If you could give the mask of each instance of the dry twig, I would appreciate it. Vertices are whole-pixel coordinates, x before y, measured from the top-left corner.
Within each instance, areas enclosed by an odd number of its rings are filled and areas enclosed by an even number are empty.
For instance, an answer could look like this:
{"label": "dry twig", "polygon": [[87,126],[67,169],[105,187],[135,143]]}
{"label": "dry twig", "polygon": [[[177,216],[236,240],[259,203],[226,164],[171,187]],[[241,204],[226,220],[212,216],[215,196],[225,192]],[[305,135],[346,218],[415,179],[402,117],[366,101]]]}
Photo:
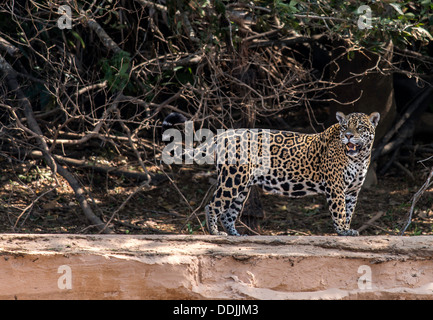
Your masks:
{"label": "dry twig", "polygon": [[[26,117],[28,128],[23,126],[23,129],[32,135],[38,142],[39,148],[41,149],[43,156],[54,175],[58,173],[65,178],[75,193],[77,199],[87,219],[97,228],[101,230],[104,226],[103,222],[94,214],[86,198],[84,190],[78,181],[66,168],[59,166],[53,157],[47,144],[44,136],[34,116],[32,107],[28,99],[21,90],[16,78],[16,74],[14,70],[4,58],[0,55],[0,70],[5,74],[7,83],[11,91],[15,93]],[[113,232],[109,229],[106,229],[107,233]]]}
{"label": "dry twig", "polygon": [[424,193],[427,189],[433,185],[433,180],[432,182],[433,174],[433,167],[432,167],[428,176],[425,182],[421,188],[415,193],[412,199],[412,203],[408,214],[406,225],[405,225],[399,235],[403,235],[411,223],[416,203],[417,203],[419,199]]}

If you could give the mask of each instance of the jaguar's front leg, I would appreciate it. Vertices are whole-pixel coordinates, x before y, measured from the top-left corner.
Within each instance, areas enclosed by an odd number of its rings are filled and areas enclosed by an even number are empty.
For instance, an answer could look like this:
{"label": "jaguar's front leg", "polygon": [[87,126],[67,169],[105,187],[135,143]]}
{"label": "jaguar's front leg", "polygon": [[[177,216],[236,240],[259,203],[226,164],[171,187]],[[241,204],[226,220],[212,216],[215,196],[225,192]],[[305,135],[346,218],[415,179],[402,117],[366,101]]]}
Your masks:
{"label": "jaguar's front leg", "polygon": [[346,225],[348,225],[350,226],[353,215],[354,210],[356,206],[358,196],[360,189],[359,189],[357,190],[356,190],[346,193],[345,197],[346,209]]}
{"label": "jaguar's front leg", "polygon": [[[354,203],[352,206],[352,200],[348,200],[352,211],[347,211],[346,200],[346,196],[342,190],[336,189],[331,189],[331,191],[326,193],[329,208],[334,223],[334,227],[338,235],[345,236],[359,236],[358,230],[350,229],[351,218],[354,207]],[[356,197],[355,202],[356,204]]]}

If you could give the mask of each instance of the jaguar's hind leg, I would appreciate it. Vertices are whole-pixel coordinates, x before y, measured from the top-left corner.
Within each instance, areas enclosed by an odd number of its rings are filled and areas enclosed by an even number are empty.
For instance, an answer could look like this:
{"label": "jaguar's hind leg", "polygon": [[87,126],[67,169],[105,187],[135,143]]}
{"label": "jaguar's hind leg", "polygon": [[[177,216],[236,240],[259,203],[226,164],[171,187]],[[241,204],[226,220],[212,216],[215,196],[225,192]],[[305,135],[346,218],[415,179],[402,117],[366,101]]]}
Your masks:
{"label": "jaguar's hind leg", "polygon": [[247,196],[249,183],[249,165],[218,165],[218,184],[212,199],[208,206],[206,208],[206,219],[209,232],[213,235],[226,234],[218,231],[218,221],[220,218],[226,232],[230,235],[239,235],[235,227],[236,219],[242,209],[245,200]]}
{"label": "jaguar's hind leg", "polygon": [[215,205],[213,201],[210,204],[205,207],[206,213],[206,222],[208,229],[209,233],[212,235],[227,235],[227,233],[225,232],[218,231],[218,224],[219,216],[221,215],[220,210],[220,208],[215,208],[214,205]]}
{"label": "jaguar's hind leg", "polygon": [[[211,201],[207,207],[206,205],[206,219],[208,230],[211,235],[233,235],[240,236],[235,227],[235,223],[238,216],[242,209],[244,203],[248,194],[248,191],[246,187],[239,187],[236,193],[232,190],[228,190],[219,186],[218,186]],[[222,232],[218,231],[218,222],[220,219],[226,232]]]}

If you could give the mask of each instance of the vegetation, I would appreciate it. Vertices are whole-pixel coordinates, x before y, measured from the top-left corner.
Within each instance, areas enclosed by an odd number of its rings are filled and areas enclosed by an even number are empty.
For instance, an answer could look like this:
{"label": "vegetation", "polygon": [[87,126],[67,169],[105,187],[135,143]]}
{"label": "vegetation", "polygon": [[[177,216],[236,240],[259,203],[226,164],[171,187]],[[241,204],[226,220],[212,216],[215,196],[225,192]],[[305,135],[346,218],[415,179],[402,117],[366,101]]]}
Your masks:
{"label": "vegetation", "polygon": [[[416,125],[421,115],[432,114],[433,22],[433,1],[363,1],[201,0],[21,1],[17,0],[0,3],[0,75],[3,81],[0,87],[0,160],[3,172],[0,181],[4,187],[0,199],[0,217],[4,231],[29,231],[40,221],[58,222],[57,232],[143,232],[143,222],[158,228],[152,220],[163,216],[177,221],[175,229],[164,232],[201,232],[203,228],[203,207],[210,193],[207,169],[186,176],[180,168],[160,166],[159,159],[163,145],[159,142],[161,119],[174,110],[195,121],[196,125],[215,129],[237,127],[268,127],[308,131],[321,130],[333,120],[335,108],[368,112],[372,107],[380,111],[384,120],[374,156],[380,181],[392,173],[393,167],[404,174],[415,193],[428,176],[433,146],[425,134],[420,134]],[[426,187],[427,199],[420,210],[430,220],[432,192]],[[75,228],[68,224],[72,212],[91,226]],[[401,219],[373,231],[398,232]],[[383,93],[383,102],[377,97],[376,105],[364,99]],[[197,175],[199,182],[195,189],[185,182]],[[307,210],[311,217],[324,210],[319,206]],[[71,15],[58,8],[62,5],[69,6]],[[396,207],[411,200],[409,194]],[[174,204],[160,199],[174,198]],[[397,81],[405,90],[395,89]]]}

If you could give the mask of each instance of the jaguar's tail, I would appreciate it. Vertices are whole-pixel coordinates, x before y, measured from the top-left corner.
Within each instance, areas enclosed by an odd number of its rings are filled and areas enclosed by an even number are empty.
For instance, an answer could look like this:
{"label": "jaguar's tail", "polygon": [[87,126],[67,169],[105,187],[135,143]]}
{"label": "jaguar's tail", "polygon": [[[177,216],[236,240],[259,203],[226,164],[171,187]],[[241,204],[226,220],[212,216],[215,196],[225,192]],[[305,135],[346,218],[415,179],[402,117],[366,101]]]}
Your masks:
{"label": "jaguar's tail", "polygon": [[[214,158],[215,140],[213,135],[208,139],[194,148],[191,148],[194,140],[195,142],[195,133],[184,138],[186,141],[189,136],[191,144],[187,149],[183,144],[183,139],[172,132],[165,134],[166,130],[172,129],[175,125],[187,122],[188,120],[185,116],[177,112],[173,112],[164,119],[162,125],[162,139],[166,144],[168,148],[163,152],[163,156],[165,163],[171,164],[173,161],[177,164],[181,161],[185,161],[186,164],[192,164],[194,160],[197,164],[208,163],[214,163]],[[177,137],[178,141],[171,139],[173,137]]]}
{"label": "jaguar's tail", "polygon": [[163,132],[168,129],[172,128],[175,124],[182,123],[186,122],[188,119],[183,115],[179,113],[175,112],[172,112],[174,113],[170,113],[163,121],[162,126],[162,132]]}

